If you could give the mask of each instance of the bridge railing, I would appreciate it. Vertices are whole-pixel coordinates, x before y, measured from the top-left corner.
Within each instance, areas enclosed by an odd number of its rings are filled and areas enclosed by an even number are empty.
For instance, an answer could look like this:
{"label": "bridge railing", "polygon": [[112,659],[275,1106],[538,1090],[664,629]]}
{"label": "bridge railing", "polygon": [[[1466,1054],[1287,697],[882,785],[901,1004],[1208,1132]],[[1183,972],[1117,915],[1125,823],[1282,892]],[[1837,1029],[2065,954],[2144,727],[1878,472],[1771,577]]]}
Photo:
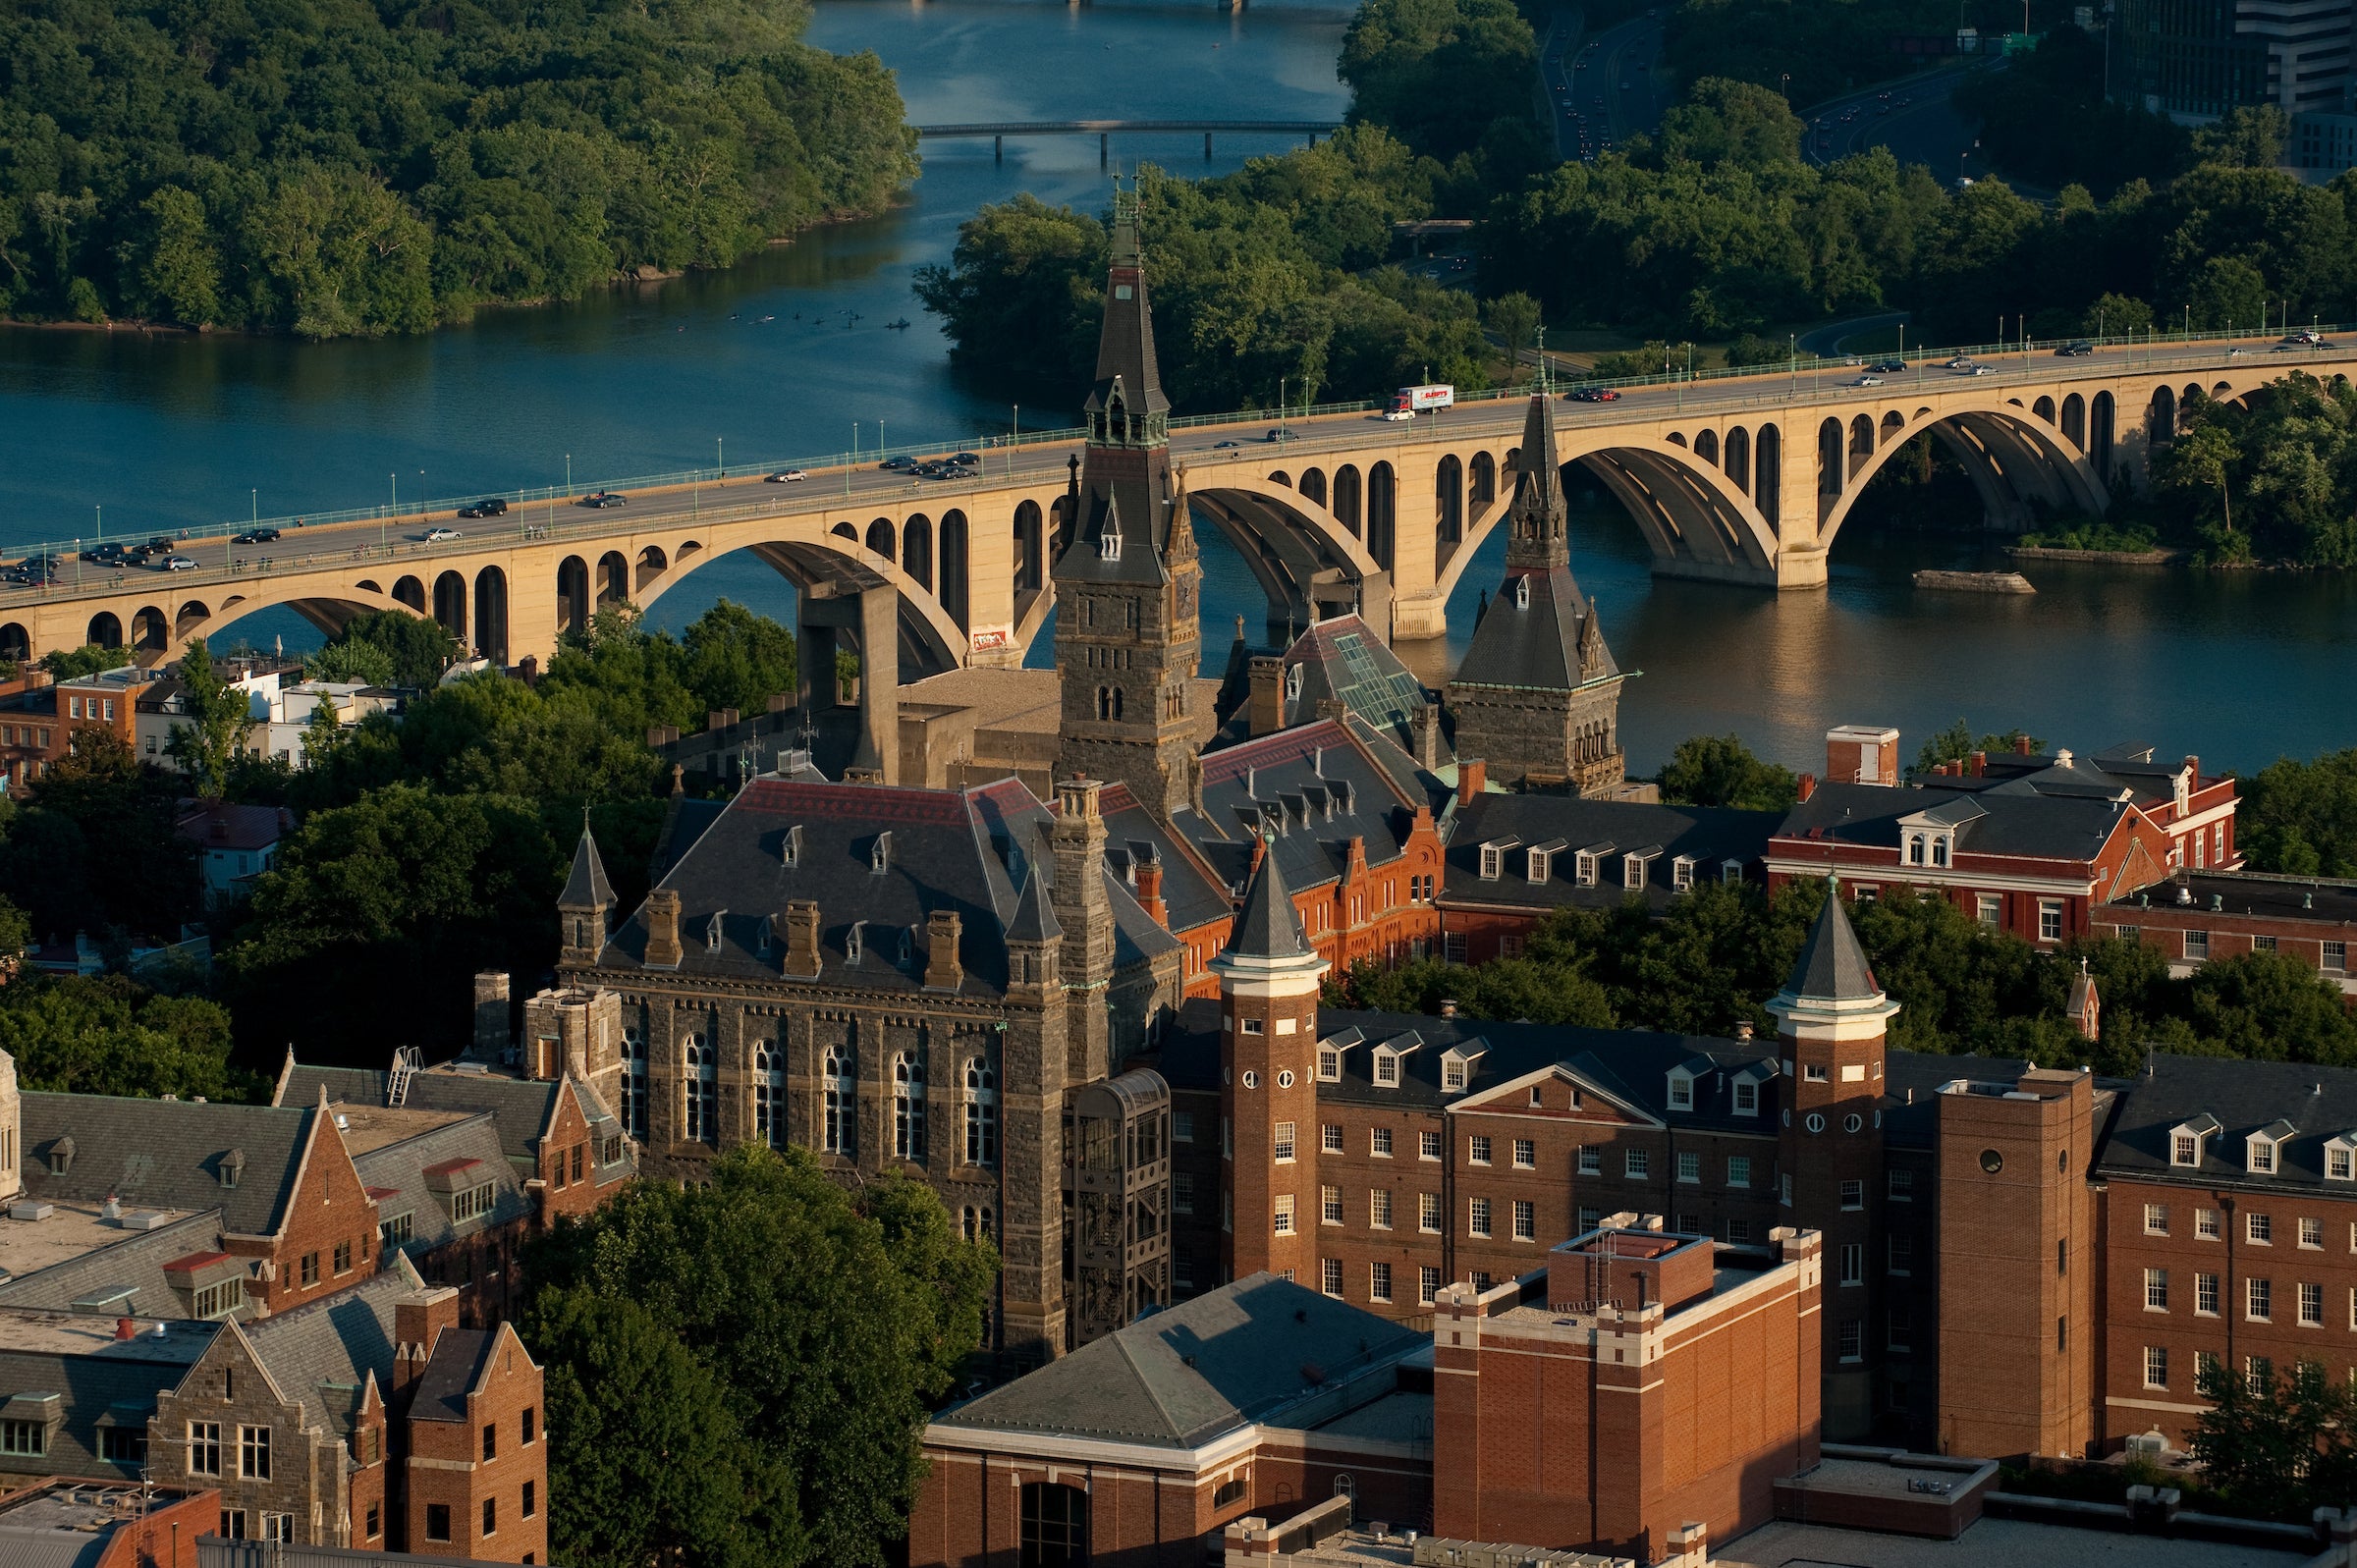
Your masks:
{"label": "bridge railing", "polygon": [[[921,459],[969,449],[983,459],[979,483],[992,484],[1016,475],[1061,481],[1061,463],[1034,465],[1019,460],[1023,448],[1069,448],[1085,435],[1077,426],[802,456],[576,482],[485,490],[410,502],[267,516],[254,515],[179,528],[118,527],[118,540],[163,534],[184,543],[226,541],[254,528],[276,528],[286,535],[275,545],[254,545],[245,568],[172,574],[179,585],[250,577],[301,554],[301,530],[309,525],[379,522],[385,530],[376,559],[464,553],[530,509],[547,509],[544,525],[581,538],[627,531],[630,520],[601,513],[557,523],[554,509],[596,491],[688,491],[717,480],[797,468],[809,474],[810,491],[839,480],[849,500],[850,476],[898,458]],[[1692,387],[1684,412],[1816,403],[1847,389],[1821,381],[1827,370],[1853,370],[1885,355],[1805,356],[1794,353],[1781,363],[1694,370],[1679,368],[1617,378],[1569,375],[1552,379],[1553,390]],[[2042,361],[2057,370],[2053,351],[2071,342],[2143,352],[2147,359],[2126,369],[2217,359],[2221,348],[2289,369],[2341,344],[2273,355],[2249,334],[2179,332],[2041,339],[1910,351],[1905,355],[1911,374],[1959,354],[1989,364],[2003,377]],[[1255,407],[1172,418],[1174,432],[1235,427],[1243,449],[1265,444],[1265,429],[1286,429],[1288,444],[1311,448],[1356,443],[1352,434],[1293,431],[1291,421],[1378,411],[1381,400],[1351,400]],[[488,493],[509,501],[510,516],[473,527],[471,538],[449,548],[392,538],[396,527],[425,527]],[[48,590],[0,588],[0,598],[42,593],[75,595],[88,586],[94,568],[77,577],[78,554],[96,536],[78,535],[8,547],[11,552],[64,557],[64,580]],[[1532,381],[1458,392],[1459,406],[1516,403],[1529,396]],[[2330,335],[2356,332],[2350,325],[2314,323],[2305,330]],[[1746,395],[1726,384],[1751,382],[1759,389]],[[1770,378],[1788,371],[1792,380],[1779,387]],[[1266,427],[1257,442],[1246,434],[1254,424]],[[1800,373],[1813,377],[1804,397]],[[2111,361],[2085,373],[2122,367]],[[960,486],[934,486],[955,495]]]}

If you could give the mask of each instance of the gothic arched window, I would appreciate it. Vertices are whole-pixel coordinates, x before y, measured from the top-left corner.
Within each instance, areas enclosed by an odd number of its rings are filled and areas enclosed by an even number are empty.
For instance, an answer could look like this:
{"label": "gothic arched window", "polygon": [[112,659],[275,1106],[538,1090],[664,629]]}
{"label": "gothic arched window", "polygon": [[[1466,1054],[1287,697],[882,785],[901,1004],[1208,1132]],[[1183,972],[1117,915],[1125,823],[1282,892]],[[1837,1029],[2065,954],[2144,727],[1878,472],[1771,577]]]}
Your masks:
{"label": "gothic arched window", "polygon": [[850,1047],[830,1045],[825,1054],[822,1064],[823,1113],[822,1141],[825,1152],[854,1158],[857,1153],[856,1056]]}
{"label": "gothic arched window", "polygon": [[964,1160],[967,1164],[984,1168],[995,1167],[998,1159],[999,1117],[995,1068],[987,1056],[979,1055],[967,1059],[964,1068]]}
{"label": "gothic arched window", "polygon": [[755,1048],[752,1060],[755,1137],[758,1141],[772,1148],[784,1148],[789,1143],[786,1087],[782,1054],[774,1047],[765,1043]]}
{"label": "gothic arched window", "polygon": [[683,1135],[686,1140],[716,1145],[718,1141],[717,1093],[717,1053],[706,1037],[698,1033],[689,1033],[683,1044]]}
{"label": "gothic arched window", "polygon": [[902,1053],[894,1060],[895,1129],[895,1154],[900,1159],[922,1163],[926,1158],[926,1091],[924,1067],[921,1057],[912,1053]]}

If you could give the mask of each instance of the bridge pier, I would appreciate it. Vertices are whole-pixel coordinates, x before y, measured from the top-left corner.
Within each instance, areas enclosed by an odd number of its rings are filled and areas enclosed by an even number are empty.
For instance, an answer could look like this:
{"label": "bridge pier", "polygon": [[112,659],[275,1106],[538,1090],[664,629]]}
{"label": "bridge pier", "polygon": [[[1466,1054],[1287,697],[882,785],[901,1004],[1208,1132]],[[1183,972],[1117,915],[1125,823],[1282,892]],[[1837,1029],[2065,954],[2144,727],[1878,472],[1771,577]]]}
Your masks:
{"label": "bridge pier", "polygon": [[837,652],[855,650],[860,663],[858,705],[863,751],[872,750],[885,784],[897,784],[900,774],[898,723],[899,658],[899,593],[889,582],[846,593],[822,582],[797,593],[797,707],[810,720],[841,705],[835,675]]}
{"label": "bridge pier", "polygon": [[1207,131],[1204,135],[1204,158],[1207,163],[1213,161],[1213,134]]}
{"label": "bridge pier", "polygon": [[1109,150],[1110,136],[1109,133],[1100,133],[1100,164],[1101,170],[1109,165]]}
{"label": "bridge pier", "polygon": [[1003,148],[1004,138],[1003,135],[994,135],[993,138],[994,148],[994,164],[1003,164]]}

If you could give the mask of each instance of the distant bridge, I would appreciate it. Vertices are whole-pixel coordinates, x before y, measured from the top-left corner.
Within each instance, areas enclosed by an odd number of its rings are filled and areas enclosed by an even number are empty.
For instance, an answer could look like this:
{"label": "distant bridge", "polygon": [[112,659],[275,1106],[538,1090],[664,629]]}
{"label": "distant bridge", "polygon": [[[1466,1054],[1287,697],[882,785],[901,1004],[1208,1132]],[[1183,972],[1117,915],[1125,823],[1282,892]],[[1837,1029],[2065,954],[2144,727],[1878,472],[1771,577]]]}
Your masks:
{"label": "distant bridge", "polygon": [[1216,134],[1304,136],[1312,146],[1321,135],[1329,135],[1343,129],[1342,121],[1078,120],[1060,122],[1006,122],[936,125],[915,127],[920,138],[993,138],[995,154],[1003,158],[1004,137],[1094,134],[1099,135],[1101,163],[1109,160],[1111,135],[1203,134],[1206,159],[1211,157]]}

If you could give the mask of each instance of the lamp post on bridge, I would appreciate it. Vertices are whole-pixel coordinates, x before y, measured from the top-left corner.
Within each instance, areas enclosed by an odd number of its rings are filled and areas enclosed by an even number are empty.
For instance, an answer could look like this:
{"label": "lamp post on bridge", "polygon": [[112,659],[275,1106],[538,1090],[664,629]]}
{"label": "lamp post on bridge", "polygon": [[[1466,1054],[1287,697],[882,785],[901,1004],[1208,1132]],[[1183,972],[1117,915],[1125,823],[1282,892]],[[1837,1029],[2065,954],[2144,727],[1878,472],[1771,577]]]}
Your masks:
{"label": "lamp post on bridge", "polygon": [[380,548],[389,558],[389,516],[398,509],[398,496],[397,473],[389,473],[390,499],[388,511],[384,518],[380,518]]}
{"label": "lamp post on bridge", "polygon": [[1009,452],[1008,473],[1011,479],[1014,475],[1015,460],[1015,450],[1019,445],[1019,404],[1011,405],[1013,411],[1013,430]]}

